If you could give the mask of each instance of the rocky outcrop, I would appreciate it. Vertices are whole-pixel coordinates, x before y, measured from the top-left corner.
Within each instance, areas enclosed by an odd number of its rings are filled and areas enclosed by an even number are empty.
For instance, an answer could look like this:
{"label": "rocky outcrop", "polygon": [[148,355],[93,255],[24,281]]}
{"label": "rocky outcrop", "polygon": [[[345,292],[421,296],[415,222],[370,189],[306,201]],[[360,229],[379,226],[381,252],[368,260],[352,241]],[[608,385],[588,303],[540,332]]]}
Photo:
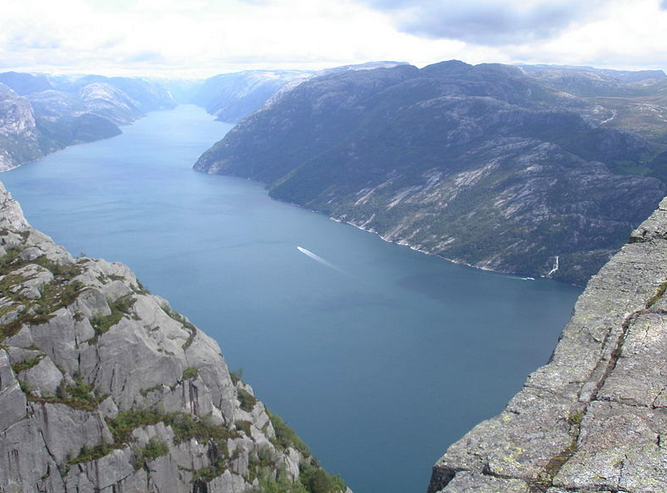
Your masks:
{"label": "rocky outcrop", "polygon": [[493,493],[497,492],[534,493],[596,492],[655,493],[664,491],[667,484],[667,450],[664,443],[667,430],[667,385],[665,381],[667,345],[667,270],[667,202],[666,198],[654,213],[633,232],[629,242],[591,280],[576,304],[572,318],[565,328],[549,363],[530,375],[524,386],[500,415],[480,424],[450,448],[434,467],[429,493]]}
{"label": "rocky outcrop", "polygon": [[26,162],[36,159],[42,155],[39,139],[39,133],[37,129],[34,111],[28,99],[19,95],[7,86],[0,82],[0,171],[12,167],[18,162]]}
{"label": "rocky outcrop", "polygon": [[140,118],[143,114],[136,103],[128,96],[120,90],[109,84],[105,83],[95,82],[82,87],[79,93],[79,97],[86,109],[95,114],[102,116],[119,125],[128,124]]}
{"label": "rocky outcrop", "polygon": [[346,491],[340,480],[326,475],[304,445],[280,418],[270,414],[248,386],[228,370],[217,343],[172,309],[167,301],[146,291],[127,266],[83,257],[76,258],[28,225],[19,207],[0,184],[0,410],[0,490],[4,492],[93,492],[104,491],[195,492],[241,492],[299,485],[298,491],[321,492]]}
{"label": "rocky outcrop", "polygon": [[387,69],[336,72],[307,80],[270,105],[245,119],[196,161],[195,170],[246,177],[266,183],[272,197],[316,210],[415,249],[485,269],[536,276],[541,275],[583,285],[625,241],[634,226],[654,210],[667,188],[647,162],[657,150],[644,138],[627,132],[595,126],[584,115],[593,112],[597,106],[536,80],[515,67],[492,64],[470,65],[452,60],[418,69],[407,64]]}

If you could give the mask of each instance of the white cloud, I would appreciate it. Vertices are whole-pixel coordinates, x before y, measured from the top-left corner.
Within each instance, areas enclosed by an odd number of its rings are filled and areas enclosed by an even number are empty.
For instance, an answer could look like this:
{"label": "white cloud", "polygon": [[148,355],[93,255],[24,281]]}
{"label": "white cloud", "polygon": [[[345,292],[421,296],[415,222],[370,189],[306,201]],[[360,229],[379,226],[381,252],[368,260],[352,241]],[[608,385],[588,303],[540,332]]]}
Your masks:
{"label": "white cloud", "polygon": [[[318,0],[31,0],[3,0],[3,14],[0,18],[0,63],[7,69],[40,71],[187,76],[201,76],[252,68],[321,68],[373,60],[407,61],[420,66],[446,59],[457,58],[472,63],[491,61],[583,64],[612,66],[667,67],[667,59],[662,40],[667,27],[665,0],[607,0],[604,8],[576,12],[570,0],[565,0],[556,11],[547,11],[544,0],[476,0],[451,2],[446,0]],[[438,17],[434,15],[431,27],[405,6],[409,4],[422,7],[438,5]],[[449,17],[448,39],[436,38],[437,19]],[[475,33],[474,22],[482,23],[484,28]],[[504,19],[492,19],[499,12],[504,12]],[[510,35],[514,28],[521,36]],[[588,5],[599,5],[593,0]]]}
{"label": "white cloud", "polygon": [[538,39],[550,38],[575,24],[584,22],[597,13],[604,4],[603,0],[563,0],[556,2],[551,0],[392,0],[359,0],[381,11],[387,12],[398,28],[406,32],[432,38],[457,39],[478,44],[498,45],[519,44]]}

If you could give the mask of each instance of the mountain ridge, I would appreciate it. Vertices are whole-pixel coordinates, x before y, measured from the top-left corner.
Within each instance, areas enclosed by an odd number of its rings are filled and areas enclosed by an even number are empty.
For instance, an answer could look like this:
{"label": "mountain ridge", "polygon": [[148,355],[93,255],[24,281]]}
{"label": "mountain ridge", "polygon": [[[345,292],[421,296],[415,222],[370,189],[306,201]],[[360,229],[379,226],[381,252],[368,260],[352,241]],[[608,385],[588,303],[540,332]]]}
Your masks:
{"label": "mountain ridge", "polygon": [[629,231],[653,210],[665,193],[665,184],[658,179],[629,172],[651,165],[657,146],[639,135],[591,124],[590,115],[600,111],[592,104],[528,76],[518,67],[495,64],[470,65],[452,60],[420,69],[407,65],[361,72],[344,72],[315,77],[298,85],[270,105],[244,119],[195,163],[195,170],[246,177],[265,183],[272,197],[323,213],[404,245],[483,269],[546,277],[559,257],[560,269],[550,274],[557,279],[581,285],[626,241]]}

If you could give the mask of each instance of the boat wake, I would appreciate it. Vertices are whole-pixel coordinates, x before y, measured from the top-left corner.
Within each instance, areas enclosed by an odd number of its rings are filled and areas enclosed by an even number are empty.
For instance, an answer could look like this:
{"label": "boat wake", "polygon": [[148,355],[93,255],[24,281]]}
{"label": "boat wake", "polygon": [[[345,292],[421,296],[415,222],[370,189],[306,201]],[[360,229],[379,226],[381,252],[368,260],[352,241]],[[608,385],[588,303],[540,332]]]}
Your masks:
{"label": "boat wake", "polygon": [[341,273],[346,274],[344,271],[314,253],[300,246],[297,246],[296,249],[300,252],[304,254],[312,259],[325,266],[335,270]]}

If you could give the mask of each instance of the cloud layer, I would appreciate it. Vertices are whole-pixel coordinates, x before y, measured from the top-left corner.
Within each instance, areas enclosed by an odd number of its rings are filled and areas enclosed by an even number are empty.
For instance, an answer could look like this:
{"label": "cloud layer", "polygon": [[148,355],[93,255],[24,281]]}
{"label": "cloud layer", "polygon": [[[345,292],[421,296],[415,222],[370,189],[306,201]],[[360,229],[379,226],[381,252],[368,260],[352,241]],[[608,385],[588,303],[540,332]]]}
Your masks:
{"label": "cloud layer", "polygon": [[494,45],[519,44],[553,37],[575,24],[585,21],[601,6],[602,2],[598,0],[589,0],[585,2],[569,0],[557,2],[550,0],[529,1],[488,0],[361,0],[371,7],[388,13],[400,30],[419,36],[454,39],[477,44]]}
{"label": "cloud layer", "polygon": [[95,73],[111,75],[205,76],[244,69],[316,69],[375,60],[407,61],[419,66],[455,58],[471,63],[491,62],[544,63],[591,65],[613,68],[666,68],[667,0],[476,0],[57,0],[1,0],[0,33],[0,66],[5,70]]}

